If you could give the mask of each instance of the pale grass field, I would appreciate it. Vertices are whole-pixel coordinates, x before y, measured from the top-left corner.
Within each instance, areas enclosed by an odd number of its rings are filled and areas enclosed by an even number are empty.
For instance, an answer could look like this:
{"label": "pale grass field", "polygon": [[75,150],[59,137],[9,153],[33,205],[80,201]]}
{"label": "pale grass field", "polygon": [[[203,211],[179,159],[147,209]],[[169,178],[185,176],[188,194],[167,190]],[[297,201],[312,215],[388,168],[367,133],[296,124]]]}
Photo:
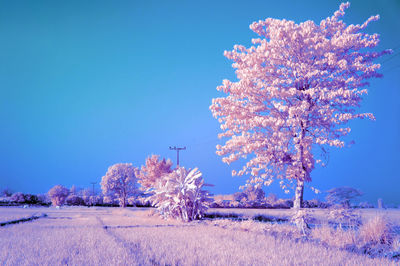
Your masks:
{"label": "pale grass field", "polygon": [[18,220],[23,218],[27,218],[31,217],[35,215],[39,216],[41,215],[43,210],[42,208],[38,209],[30,209],[16,208],[0,207],[0,223],[2,222],[6,222],[14,220]]}
{"label": "pale grass field", "polygon": [[[137,209],[66,207],[58,210],[54,208],[39,208],[25,209],[0,207],[0,221],[7,220],[11,217],[28,216],[37,213],[45,213],[49,216],[33,221],[0,227],[0,265],[399,265],[394,262],[384,259],[373,259],[338,249],[320,246],[316,243],[304,242],[293,233],[289,225],[274,225],[250,221],[234,222],[223,220],[207,220],[184,224],[177,221],[166,221],[149,214],[153,211],[146,209]],[[295,238],[280,237],[285,232]],[[272,210],[276,216],[280,211]],[[284,217],[286,211],[280,213]],[[242,210],[227,210],[238,212]],[[270,214],[260,210],[265,215]],[[277,235],[276,231],[282,233]]]}
{"label": "pale grass field", "polygon": [[[246,209],[224,208],[214,208],[208,210],[208,213],[222,213],[226,214],[233,213],[241,215],[245,218],[251,218],[257,215],[269,216],[287,219],[293,214],[293,210],[289,209]],[[400,225],[400,209],[355,209],[354,212],[360,214],[363,222],[368,220],[376,216],[383,216],[389,221],[394,224]],[[307,209],[311,216],[321,222],[326,222],[328,217],[329,209]]]}

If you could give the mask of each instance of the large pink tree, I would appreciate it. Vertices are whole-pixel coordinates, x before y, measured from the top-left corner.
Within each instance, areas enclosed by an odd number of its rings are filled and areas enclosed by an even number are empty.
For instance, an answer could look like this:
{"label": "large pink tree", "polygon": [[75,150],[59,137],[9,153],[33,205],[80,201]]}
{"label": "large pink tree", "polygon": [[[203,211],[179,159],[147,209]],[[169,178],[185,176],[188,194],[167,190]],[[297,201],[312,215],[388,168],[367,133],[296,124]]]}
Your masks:
{"label": "large pink tree", "polygon": [[313,147],[327,145],[341,148],[345,145],[343,137],[351,131],[345,124],[350,120],[358,118],[375,118],[371,113],[360,113],[356,111],[360,104],[363,95],[367,94],[368,79],[382,76],[376,71],[381,67],[373,61],[391,50],[376,52],[373,48],[377,46],[379,41],[379,34],[368,34],[363,32],[370,22],[378,20],[380,16],[372,16],[361,25],[348,25],[341,19],[344,15],[344,10],[349,7],[349,3],[343,3],[334,15],[323,20],[317,25],[312,20],[297,24],[291,21],[268,18],[250,25],[250,29],[261,37],[252,40],[253,45],[249,48],[236,44],[233,51],[225,51],[224,55],[233,62],[238,81],[234,82],[226,80],[216,89],[227,94],[226,97],[213,99],[210,108],[214,117],[220,121],[223,132],[218,136],[229,138],[224,145],[217,145],[217,154],[223,156],[223,161],[228,164],[244,157],[246,162],[240,171],[232,171],[232,175],[249,175],[247,182],[268,185],[275,179],[280,179],[295,183],[295,197],[294,208],[302,207],[304,182],[311,181],[311,173],[317,163],[321,162],[312,154]]}

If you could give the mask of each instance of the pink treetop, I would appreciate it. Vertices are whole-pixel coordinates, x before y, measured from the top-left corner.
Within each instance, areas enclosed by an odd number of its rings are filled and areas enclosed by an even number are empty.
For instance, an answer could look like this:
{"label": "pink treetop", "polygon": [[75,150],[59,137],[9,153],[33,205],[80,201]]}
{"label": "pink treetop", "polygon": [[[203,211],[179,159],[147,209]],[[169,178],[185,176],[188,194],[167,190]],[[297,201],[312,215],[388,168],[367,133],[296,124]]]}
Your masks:
{"label": "pink treetop", "polygon": [[333,16],[322,20],[318,26],[312,20],[297,24],[291,21],[268,18],[264,21],[255,22],[249,27],[262,38],[252,39],[253,46],[249,48],[236,44],[233,51],[225,51],[224,55],[235,62],[231,65],[236,68],[237,82],[226,80],[216,89],[227,93],[227,97],[213,99],[210,108],[214,117],[219,119],[223,132],[218,137],[229,137],[224,146],[217,145],[217,154],[223,156],[223,161],[229,164],[239,159],[251,155],[248,161],[239,172],[232,171],[232,175],[252,175],[248,182],[270,184],[274,178],[285,178],[300,181],[301,199],[304,181],[311,181],[310,173],[319,160],[315,160],[312,150],[312,145],[326,145],[344,148],[344,141],[340,138],[350,133],[350,128],[345,126],[348,121],[357,118],[375,118],[371,113],[357,113],[356,109],[360,104],[363,95],[367,93],[368,79],[381,76],[377,71],[381,65],[373,63],[374,59],[391,52],[388,50],[378,52],[371,50],[379,44],[379,34],[367,34],[362,32],[370,22],[378,20],[380,16],[372,16],[361,25],[346,25],[341,19],[350,3],[343,3]]}
{"label": "pink treetop", "polygon": [[172,172],[171,168],[172,166],[172,161],[168,159],[169,160],[164,159],[160,160],[158,155],[152,155],[146,159],[146,162],[144,166],[142,166],[140,172],[138,173],[138,177],[139,181],[138,181],[145,190],[147,190],[155,187],[155,183],[163,176]]}

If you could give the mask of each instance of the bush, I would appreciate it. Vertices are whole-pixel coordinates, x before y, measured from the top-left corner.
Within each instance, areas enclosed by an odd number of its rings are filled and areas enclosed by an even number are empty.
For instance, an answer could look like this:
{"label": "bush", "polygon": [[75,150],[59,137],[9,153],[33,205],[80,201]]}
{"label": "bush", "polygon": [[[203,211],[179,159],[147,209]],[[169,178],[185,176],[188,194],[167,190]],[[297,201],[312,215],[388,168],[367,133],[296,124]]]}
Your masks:
{"label": "bush", "polygon": [[262,189],[262,188],[255,186],[249,186],[245,189],[244,193],[247,195],[247,200],[251,202],[257,202],[257,204],[261,203],[264,199],[265,197],[265,193]]}
{"label": "bush", "polygon": [[321,202],[321,201],[317,199],[313,199],[311,200],[305,200],[303,203],[303,207],[306,208],[327,208],[331,205],[329,203]]}
{"label": "bush", "polygon": [[247,195],[243,192],[237,192],[233,194],[234,200],[238,202],[240,202],[244,199],[247,199]]}
{"label": "bush", "polygon": [[266,196],[265,201],[270,205],[276,204],[275,203],[278,199],[277,195],[273,193],[269,193],[267,197]]}
{"label": "bush", "polygon": [[76,195],[69,195],[66,199],[66,201],[65,201],[67,205],[74,206],[81,206],[85,205],[85,204],[84,200],[80,197]]}
{"label": "bush", "polygon": [[119,200],[111,195],[108,195],[103,197],[103,204],[109,206],[119,206]]}
{"label": "bush", "polygon": [[38,204],[39,200],[37,196],[32,194],[24,194],[25,202],[27,204]]}
{"label": "bush", "polygon": [[92,205],[99,206],[103,205],[103,197],[99,195],[95,195],[97,196],[91,196],[91,200],[90,198]]}
{"label": "bush", "polygon": [[21,203],[19,204],[25,203],[25,198],[23,193],[21,192],[18,192],[14,193],[11,197],[11,201],[15,203]]}
{"label": "bush", "polygon": [[151,207],[152,205],[148,197],[132,197],[128,198],[128,204],[129,206],[140,207]]}
{"label": "bush", "polygon": [[291,200],[283,199],[279,199],[274,203],[276,204],[272,205],[272,208],[277,209],[289,209],[293,207],[293,201]]}
{"label": "bush", "polygon": [[150,196],[150,200],[156,206],[161,215],[165,218],[173,218],[188,222],[202,217],[207,209],[211,200],[207,191],[203,190],[204,181],[201,177],[202,173],[196,168],[192,170],[187,170],[183,167],[179,167],[171,173],[165,176],[157,182],[157,184],[154,190],[154,195]]}
{"label": "bush", "polygon": [[16,192],[10,197],[10,201],[14,203],[21,204],[36,204],[40,203],[39,200],[38,196],[31,194],[25,194],[21,192]]}
{"label": "bush", "polygon": [[4,206],[5,204],[5,206],[10,205],[11,202],[10,197],[0,197],[0,205]]}
{"label": "bush", "polygon": [[150,201],[147,197],[138,197],[136,200],[136,206],[139,207],[151,207],[152,205]]}
{"label": "bush", "polygon": [[209,207],[212,208],[222,208],[220,202],[213,201],[210,205]]}
{"label": "bush", "polygon": [[128,205],[129,206],[134,206],[135,208],[137,201],[136,197],[130,197],[127,199]]}
{"label": "bush", "polygon": [[342,228],[342,225],[345,224],[350,227],[355,227],[361,224],[361,218],[359,214],[353,211],[353,209],[348,209],[341,206],[343,205],[335,205],[334,207],[330,209],[329,213],[329,217],[332,223],[338,223],[340,228]]}
{"label": "bush", "polygon": [[51,202],[47,194],[38,194],[37,196],[38,200],[38,204],[43,205],[50,205],[51,203]]}

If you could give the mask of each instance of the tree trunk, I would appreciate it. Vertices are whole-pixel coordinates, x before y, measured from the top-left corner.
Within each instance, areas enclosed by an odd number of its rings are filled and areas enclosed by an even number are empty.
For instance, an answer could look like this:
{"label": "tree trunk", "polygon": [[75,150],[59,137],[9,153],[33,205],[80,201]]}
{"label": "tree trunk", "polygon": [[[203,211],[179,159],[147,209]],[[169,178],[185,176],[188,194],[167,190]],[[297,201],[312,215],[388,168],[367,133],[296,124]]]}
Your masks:
{"label": "tree trunk", "polygon": [[298,180],[295,192],[294,206],[292,207],[295,209],[299,209],[303,207],[303,198],[304,184],[304,180]]}
{"label": "tree trunk", "polygon": [[293,209],[299,209],[303,207],[303,203],[304,181],[307,174],[306,169],[304,163],[304,146],[303,141],[305,137],[305,134],[306,122],[300,121],[301,130],[300,135],[300,139],[298,144],[300,145],[300,160],[302,168],[302,172],[301,176],[298,177],[297,184],[295,191],[295,197]]}
{"label": "tree trunk", "polygon": [[126,203],[126,195],[127,194],[123,193],[122,198],[122,206],[120,207],[125,208],[127,204]]}
{"label": "tree trunk", "polygon": [[125,174],[122,179],[122,200],[123,200],[122,204],[123,206],[121,207],[125,208],[127,204],[126,202],[127,200],[127,195],[126,186],[127,186],[125,182],[126,178],[127,178]]}

